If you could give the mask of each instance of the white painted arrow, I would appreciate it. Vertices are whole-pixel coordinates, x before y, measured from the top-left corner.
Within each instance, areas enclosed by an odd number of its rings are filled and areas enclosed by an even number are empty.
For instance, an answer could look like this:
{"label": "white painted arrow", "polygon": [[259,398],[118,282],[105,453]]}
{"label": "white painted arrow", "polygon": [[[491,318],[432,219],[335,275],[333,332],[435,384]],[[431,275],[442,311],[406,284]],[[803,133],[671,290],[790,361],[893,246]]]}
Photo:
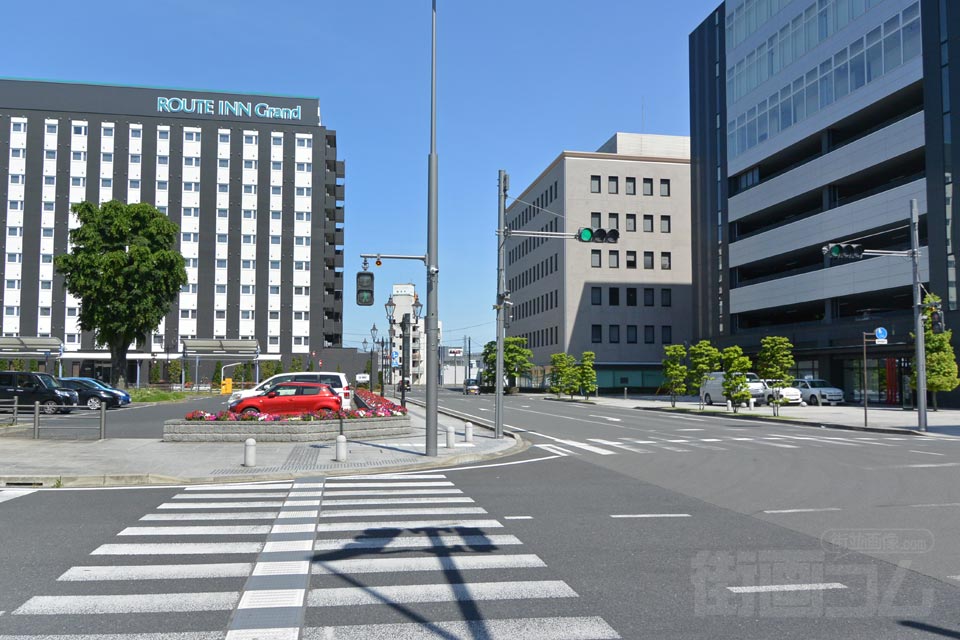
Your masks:
{"label": "white painted arrow", "polygon": [[621,420],[622,419],[611,417],[594,415],[592,414],[588,414],[588,417],[593,417],[605,419],[609,421],[616,422],[620,422]]}

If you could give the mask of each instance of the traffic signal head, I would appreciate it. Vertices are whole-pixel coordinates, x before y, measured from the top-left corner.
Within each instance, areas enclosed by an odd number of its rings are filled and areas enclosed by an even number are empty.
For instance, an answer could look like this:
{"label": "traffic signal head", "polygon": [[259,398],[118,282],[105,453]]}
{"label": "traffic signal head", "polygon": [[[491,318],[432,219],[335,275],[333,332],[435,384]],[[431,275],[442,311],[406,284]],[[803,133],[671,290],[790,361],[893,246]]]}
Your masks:
{"label": "traffic signal head", "polygon": [[932,333],[937,334],[943,333],[944,329],[943,319],[942,312],[938,309],[933,309],[930,314],[931,327]]}
{"label": "traffic signal head", "polygon": [[863,248],[861,244],[845,243],[830,243],[822,248],[823,254],[835,259],[861,259],[863,256]]}
{"label": "traffic signal head", "polygon": [[598,228],[594,229],[588,228],[580,228],[577,233],[577,238],[580,242],[615,243],[619,241],[619,231],[616,229],[610,229]]}
{"label": "traffic signal head", "polygon": [[357,304],[360,306],[372,306],[374,302],[374,275],[372,272],[362,271],[357,273],[356,284],[357,294]]}
{"label": "traffic signal head", "polygon": [[577,233],[577,239],[581,242],[593,242],[593,230],[589,228],[580,228]]}

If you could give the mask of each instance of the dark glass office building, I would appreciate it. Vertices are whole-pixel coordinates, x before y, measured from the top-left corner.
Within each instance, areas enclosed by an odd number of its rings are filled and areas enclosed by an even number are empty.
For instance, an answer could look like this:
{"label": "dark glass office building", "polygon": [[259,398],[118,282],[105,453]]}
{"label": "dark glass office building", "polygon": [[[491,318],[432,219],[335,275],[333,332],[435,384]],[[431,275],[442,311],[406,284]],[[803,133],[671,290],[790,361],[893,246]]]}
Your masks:
{"label": "dark glass office building", "polygon": [[947,326],[959,323],[956,245],[960,228],[952,191],[953,167],[959,160],[951,135],[960,125],[951,105],[960,104],[960,4],[949,0],[730,0],[720,5],[690,36],[691,140],[695,322],[696,335],[722,346],[738,344],[755,354],[764,335],[786,335],[795,344],[799,375],[826,378],[845,389],[848,402],[861,400],[863,335],[883,326],[889,333],[889,344],[868,349],[868,398],[893,405],[912,401],[907,381],[913,360],[912,271],[909,258],[876,255],[859,261],[829,260],[821,250],[827,243],[854,239],[870,250],[909,250],[910,200],[917,200],[920,214],[921,278],[926,289],[942,297]]}
{"label": "dark glass office building", "polygon": [[1,324],[3,336],[61,337],[67,358],[75,364],[108,355],[77,324],[79,301],[68,294],[53,266],[53,256],[68,251],[68,231],[78,224],[69,207],[79,201],[145,202],[155,206],[181,228],[180,249],[186,261],[188,280],[166,319],[146,343],[130,354],[131,360],[161,360],[180,351],[183,338],[257,339],[263,355],[284,360],[342,346],[343,230],[344,163],[337,159],[336,133],[321,125],[317,98],[307,98],[0,79],[0,200],[3,204]]}

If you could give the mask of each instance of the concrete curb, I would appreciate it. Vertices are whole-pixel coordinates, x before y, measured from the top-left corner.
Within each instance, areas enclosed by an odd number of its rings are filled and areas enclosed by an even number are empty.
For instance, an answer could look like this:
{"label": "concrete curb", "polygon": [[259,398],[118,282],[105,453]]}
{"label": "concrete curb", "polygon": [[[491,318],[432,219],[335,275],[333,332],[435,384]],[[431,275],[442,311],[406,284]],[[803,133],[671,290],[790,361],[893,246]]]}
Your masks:
{"label": "concrete curb", "polygon": [[673,413],[685,414],[702,416],[714,414],[722,417],[747,421],[763,422],[769,424],[784,424],[817,428],[826,428],[844,430],[892,434],[911,435],[924,437],[931,436],[940,436],[944,434],[923,432],[913,429],[894,427],[877,427],[850,425],[831,423],[821,423],[785,418],[772,419],[767,417],[721,412],[705,412],[683,409],[652,407],[632,407],[638,410],[659,412],[668,414]]}

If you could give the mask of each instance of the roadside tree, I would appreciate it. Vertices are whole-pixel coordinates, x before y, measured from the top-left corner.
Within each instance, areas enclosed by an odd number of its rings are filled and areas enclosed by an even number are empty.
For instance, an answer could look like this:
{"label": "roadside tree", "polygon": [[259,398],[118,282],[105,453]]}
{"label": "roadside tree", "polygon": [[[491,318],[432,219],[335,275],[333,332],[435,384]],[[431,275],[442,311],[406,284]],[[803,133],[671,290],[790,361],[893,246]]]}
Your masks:
{"label": "roadside tree", "polygon": [[722,355],[724,378],[722,386],[725,397],[731,401],[734,412],[738,412],[741,403],[747,403],[751,397],[747,381],[746,375],[752,364],[750,359],[744,355],[742,349],[738,346],[731,346],[723,350]]}
{"label": "roadside tree", "polygon": [[775,417],[779,415],[782,402],[781,395],[782,389],[793,385],[793,376],[792,372],[795,365],[795,361],[792,351],[793,345],[786,337],[778,336],[768,336],[761,339],[761,348],[757,357],[757,372],[761,379],[768,380],[768,384],[773,391],[774,401],[770,403]]}
{"label": "roadside tree", "polygon": [[676,396],[685,394],[687,390],[686,381],[689,373],[688,368],[683,362],[687,355],[685,347],[682,345],[673,344],[664,347],[665,357],[662,362],[663,366],[663,374],[666,388],[670,394],[672,407],[676,406]]}
{"label": "roadside tree", "polygon": [[577,388],[577,378],[575,369],[576,363],[573,357],[564,353],[551,354],[550,391],[557,394],[558,398],[563,394],[568,394],[573,395]]}
{"label": "roadside tree", "polygon": [[301,356],[295,356],[291,358],[291,362],[289,370],[291,372],[299,372],[303,371],[303,362]]}
{"label": "roadside tree", "polygon": [[94,332],[96,342],[109,346],[111,354],[111,382],[124,387],[127,351],[134,341],[144,341],[169,311],[181,287],[187,283],[184,258],[177,248],[179,228],[150,204],[126,204],[113,200],[98,206],[89,201],[72,205],[80,225],[69,232],[70,252],[55,257],[55,267],[64,278],[66,290],[81,301],[78,319],[79,329]]}
{"label": "roadside tree", "polygon": [[[532,369],[532,351],[526,347],[528,339],[521,337],[507,337],[504,341],[504,375],[511,386],[516,386],[518,378]],[[484,346],[482,357],[484,364],[483,379],[486,385],[494,386],[496,374],[496,341],[490,341]]]}
{"label": "roadside tree", "polygon": [[699,409],[703,411],[704,403],[703,387],[712,372],[719,370],[721,363],[721,355],[718,349],[710,344],[708,340],[702,340],[696,344],[691,346],[688,353],[689,360],[688,379],[688,386],[691,391],[696,388],[699,399]]}
{"label": "roadside tree", "polygon": [[218,359],[214,364],[212,376],[211,380],[212,384],[217,385],[221,384],[223,362]]}
{"label": "roadside tree", "polygon": [[[952,330],[946,329],[940,333],[934,334],[929,312],[924,319],[924,342],[926,362],[926,378],[927,390],[931,393],[933,410],[938,410],[937,397],[937,392],[944,391],[951,391],[960,386],[960,381],[955,353],[952,344]],[[923,300],[924,304],[932,304],[942,302],[938,295],[928,293]],[[916,390],[916,368],[911,374],[911,387]]]}
{"label": "roadside tree", "polygon": [[168,384],[179,384],[181,380],[182,365],[180,360],[170,360],[167,365]]}
{"label": "roadside tree", "polygon": [[598,388],[597,383],[597,375],[594,366],[596,355],[593,351],[587,351],[582,353],[580,362],[576,367],[578,388],[585,399]]}

